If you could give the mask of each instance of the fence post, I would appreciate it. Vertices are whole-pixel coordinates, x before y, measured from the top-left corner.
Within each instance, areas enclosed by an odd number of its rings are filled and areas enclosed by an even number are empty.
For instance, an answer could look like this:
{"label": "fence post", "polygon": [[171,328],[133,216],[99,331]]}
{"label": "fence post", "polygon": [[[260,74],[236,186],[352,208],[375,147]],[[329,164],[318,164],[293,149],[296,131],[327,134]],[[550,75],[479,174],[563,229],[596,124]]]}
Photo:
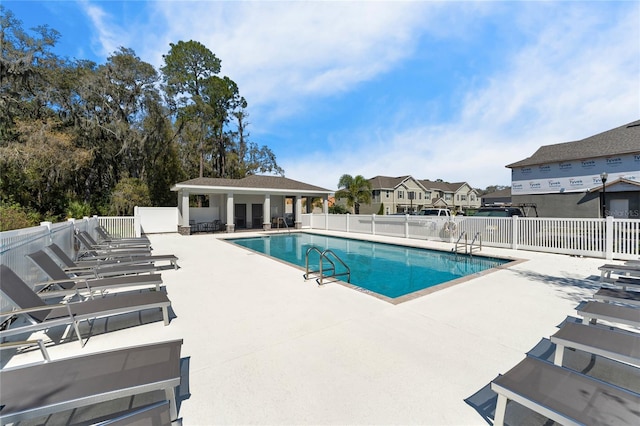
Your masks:
{"label": "fence post", "polygon": [[325,213],[324,215],[325,219],[325,230],[328,230],[329,228],[329,213]]}
{"label": "fence post", "polygon": [[136,238],[137,238],[141,237],[141,218],[139,214],[138,206],[134,206],[134,234]]}
{"label": "fence post", "polygon": [[605,220],[606,220],[605,225],[605,257],[608,261],[613,259],[614,243],[614,230],[613,223],[614,225],[614,220],[613,216],[607,216]]}
{"label": "fence post", "polygon": [[49,236],[49,243],[50,245],[53,241],[51,230],[52,222],[46,221],[42,221],[44,222],[40,222],[40,226],[44,226],[47,227]]}
{"label": "fence post", "polygon": [[518,238],[518,221],[519,217],[517,216],[512,216],[512,249],[514,250],[518,250],[519,245]]}
{"label": "fence post", "polygon": [[404,231],[405,234],[405,238],[409,238],[409,215],[407,214],[405,214],[405,222],[404,227],[405,227]]}
{"label": "fence post", "polygon": [[376,235],[376,229],[375,224],[376,214],[372,214],[371,230],[372,234],[372,235]]}
{"label": "fence post", "polygon": [[348,213],[345,215],[346,219],[346,232],[349,233],[349,227],[350,219],[349,221],[350,215],[350,213]]}

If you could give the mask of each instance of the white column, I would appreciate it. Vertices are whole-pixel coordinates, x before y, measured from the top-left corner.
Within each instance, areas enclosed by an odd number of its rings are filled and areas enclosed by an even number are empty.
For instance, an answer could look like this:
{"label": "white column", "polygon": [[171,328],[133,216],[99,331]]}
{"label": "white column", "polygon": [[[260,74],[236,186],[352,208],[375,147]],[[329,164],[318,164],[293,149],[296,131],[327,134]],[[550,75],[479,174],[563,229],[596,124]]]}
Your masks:
{"label": "white column", "polygon": [[606,260],[613,260],[613,244],[614,240],[613,236],[614,226],[614,220],[613,216],[607,216],[605,220],[605,256]]}
{"label": "white column", "polygon": [[270,194],[265,194],[264,198],[263,207],[263,230],[267,230],[271,229],[271,220],[270,199]]}
{"label": "white column", "polygon": [[301,215],[302,205],[301,198],[298,194],[295,197],[295,214],[294,225],[295,229],[300,229],[301,227]]}
{"label": "white column", "polygon": [[178,200],[182,202],[181,203],[182,223],[182,226],[187,227],[189,226],[189,219],[190,221],[189,212],[189,192],[183,190],[182,193],[182,197]]}
{"label": "white column", "polygon": [[325,195],[323,198],[323,212],[325,215],[328,214],[328,195]]}
{"label": "white column", "polygon": [[234,217],[234,193],[227,193],[226,206],[226,228],[227,232],[235,232]]}

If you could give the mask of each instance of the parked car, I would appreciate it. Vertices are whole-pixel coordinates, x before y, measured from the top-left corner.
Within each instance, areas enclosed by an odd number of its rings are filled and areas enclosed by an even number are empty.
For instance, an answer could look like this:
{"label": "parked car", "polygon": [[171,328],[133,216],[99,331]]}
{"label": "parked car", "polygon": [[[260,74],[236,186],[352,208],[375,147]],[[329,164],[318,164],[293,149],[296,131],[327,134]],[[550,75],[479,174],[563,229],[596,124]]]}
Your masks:
{"label": "parked car", "polygon": [[481,208],[476,212],[474,216],[487,217],[509,217],[516,216],[523,217],[525,216],[520,208],[510,207],[484,207],[486,208]]}
{"label": "parked car", "polygon": [[423,216],[434,216],[451,217],[451,212],[447,209],[434,208],[430,208],[428,209],[422,209],[418,214],[418,215]]}

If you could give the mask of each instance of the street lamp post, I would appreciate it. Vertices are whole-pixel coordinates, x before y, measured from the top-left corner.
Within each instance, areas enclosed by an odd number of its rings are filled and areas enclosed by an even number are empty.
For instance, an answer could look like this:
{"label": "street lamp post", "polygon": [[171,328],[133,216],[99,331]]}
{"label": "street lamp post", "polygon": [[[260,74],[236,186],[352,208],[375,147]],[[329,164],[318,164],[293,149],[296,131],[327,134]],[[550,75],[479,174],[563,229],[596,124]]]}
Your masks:
{"label": "street lamp post", "polygon": [[600,174],[602,185],[602,217],[605,218],[606,216],[606,189],[605,184],[609,175],[605,172],[603,172]]}

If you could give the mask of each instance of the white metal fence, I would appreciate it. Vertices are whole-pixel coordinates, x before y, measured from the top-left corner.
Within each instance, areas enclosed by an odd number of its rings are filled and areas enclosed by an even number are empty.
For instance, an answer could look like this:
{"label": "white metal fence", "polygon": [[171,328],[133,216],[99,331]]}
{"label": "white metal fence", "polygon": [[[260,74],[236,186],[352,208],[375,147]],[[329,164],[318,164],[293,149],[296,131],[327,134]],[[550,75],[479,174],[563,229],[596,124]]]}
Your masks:
{"label": "white metal fence", "polygon": [[477,233],[481,237],[483,245],[495,247],[587,256],[611,259],[636,259],[640,257],[640,221],[636,219],[620,219],[609,217],[605,219],[555,218],[505,218],[462,216],[447,218],[440,217],[359,215],[305,214],[302,218],[302,226],[308,228],[389,236],[449,242],[453,243],[464,231],[470,241]]}
{"label": "white metal fence", "polygon": [[[97,235],[95,231],[96,226],[103,225],[110,232],[127,237],[136,235],[135,221],[133,217],[92,217],[79,220],[70,220],[66,222],[57,223],[43,222],[40,226],[9,231],[0,233],[0,263],[9,267],[26,282],[32,286],[36,283],[49,279],[26,257],[26,255],[42,249],[49,245],[54,243],[61,247],[70,257],[75,258],[79,247],[74,237],[75,231],[87,231],[96,239]],[[0,311],[4,312],[8,309],[9,303],[3,296],[0,302]]]}

